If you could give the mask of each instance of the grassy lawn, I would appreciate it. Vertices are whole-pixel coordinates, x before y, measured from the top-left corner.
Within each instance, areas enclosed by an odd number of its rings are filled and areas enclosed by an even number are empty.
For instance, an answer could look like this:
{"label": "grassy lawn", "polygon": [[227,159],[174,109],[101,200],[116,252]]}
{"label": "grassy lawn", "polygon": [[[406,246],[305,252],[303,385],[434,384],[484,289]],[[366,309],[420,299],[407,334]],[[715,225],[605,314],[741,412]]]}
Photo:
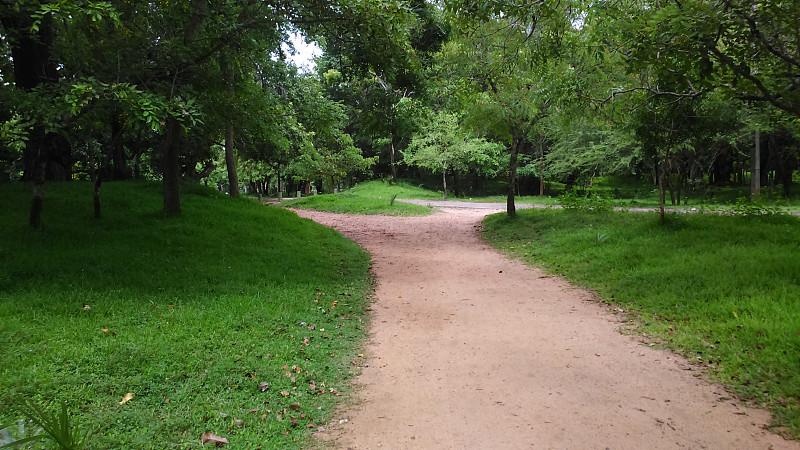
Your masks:
{"label": "grassy lawn", "polygon": [[[658,192],[648,180],[644,180],[633,177],[615,176],[595,178],[591,191],[608,195],[614,198],[614,206],[627,207],[659,208]],[[684,209],[710,207],[723,207],[736,203],[739,198],[750,198],[750,186],[709,186],[702,190],[694,191],[683,190],[682,194],[683,198],[675,205],[671,205],[669,191],[666,195],[666,207],[670,209]],[[777,191],[773,192],[765,185],[762,189],[763,204],[787,211],[800,211],[800,195],[797,191],[798,187],[794,185],[792,196],[787,199],[782,198],[782,192]]]}
{"label": "grassy lawn", "polygon": [[[389,203],[393,197],[400,199],[441,200],[442,194],[406,180],[391,182],[387,180],[374,180],[359,183],[353,188],[336,195],[326,195],[287,201],[285,205],[293,207],[333,212],[357,214],[417,215],[430,213],[423,210]],[[614,206],[626,208],[659,208],[658,192],[646,181],[631,177],[595,177],[593,187],[588,191],[611,198]],[[688,204],[671,205],[668,196],[666,208],[684,210],[694,208],[701,210],[725,210],[732,209],[739,199],[749,198],[749,187],[743,186],[733,187],[711,187],[705,192],[688,192]],[[771,210],[789,212],[800,212],[800,193],[784,200],[770,193],[769,188],[764,188],[763,200],[756,205]],[[517,204],[549,205],[559,205],[560,195],[547,195],[517,196],[515,200]],[[449,197],[448,200],[457,201],[506,203],[504,194],[478,197]],[[562,183],[550,182],[548,186],[549,192],[563,192],[565,187]]]}
{"label": "grassy lawn", "polygon": [[387,180],[373,180],[359,183],[349,191],[354,196],[360,198],[365,198],[390,199],[395,195],[401,199],[421,199],[440,200],[442,196],[441,192],[436,192],[425,188],[421,185],[417,185],[405,180],[398,180],[394,183]]}
{"label": "grassy lawn", "polygon": [[[297,447],[307,442],[310,431],[327,422],[346,390],[357,351],[364,338],[369,291],[369,255],[337,233],[279,208],[266,207],[250,200],[230,198],[199,186],[184,186],[182,218],[162,219],[160,185],[140,183],[110,183],[103,186],[104,217],[98,222],[92,216],[92,185],[78,182],[47,185],[42,230],[34,232],[27,229],[27,211],[31,190],[28,184],[0,184],[0,227],[3,231],[0,243],[0,424],[15,424],[19,416],[9,408],[10,395],[39,402],[66,402],[73,420],[94,432],[87,448],[201,448],[200,435],[208,430],[231,441],[228,448],[270,448]],[[136,393],[130,401],[119,404],[127,393]]]}
{"label": "grassy lawn", "polygon": [[417,216],[430,214],[432,208],[393,201],[397,198],[406,199],[434,199],[439,198],[439,194],[414,185],[408,182],[402,181],[391,183],[385,180],[375,180],[357,184],[352,189],[336,194],[327,194],[301,198],[284,202],[280,205],[289,207],[347,214],[379,214],[397,216]]}
{"label": "grassy lawn", "polygon": [[797,438],[800,434],[800,219],[795,217],[735,217],[712,215],[670,215],[667,223],[661,226],[655,213],[593,213],[557,210],[521,210],[512,222],[503,213],[486,218],[484,237],[495,246],[528,263],[562,275],[574,283],[595,289],[603,299],[634,311],[639,330],[684,355],[707,366],[712,379],[724,383],[744,398],[772,409],[780,429]]}
{"label": "grassy lawn", "polygon": [[291,200],[281,203],[281,206],[345,214],[363,214],[367,215],[378,214],[394,216],[417,216],[430,214],[431,208],[394,201],[387,199],[360,197],[346,192],[338,194],[324,194]]}

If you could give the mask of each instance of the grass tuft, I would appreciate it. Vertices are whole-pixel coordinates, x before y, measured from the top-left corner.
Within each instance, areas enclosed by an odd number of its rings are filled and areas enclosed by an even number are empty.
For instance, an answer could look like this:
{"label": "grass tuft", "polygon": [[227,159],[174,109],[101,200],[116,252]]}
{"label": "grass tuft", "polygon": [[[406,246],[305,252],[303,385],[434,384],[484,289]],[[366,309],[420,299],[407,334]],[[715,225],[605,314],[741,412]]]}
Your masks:
{"label": "grass tuft", "polygon": [[635,213],[594,214],[577,211],[551,210],[521,210],[516,220],[509,220],[503,213],[486,218],[484,237],[493,245],[523,260],[564,276],[572,282],[595,289],[604,299],[638,312],[639,331],[658,338],[675,351],[700,361],[707,367],[713,379],[729,386],[745,399],[771,408],[778,426],[796,438],[800,436],[800,218],[788,216],[735,216],[670,214],[665,224],[659,223],[657,214]]}
{"label": "grass tuft", "polygon": [[162,203],[159,184],[131,182],[103,184],[103,218],[97,222],[93,217],[91,184],[76,183],[47,184],[42,231],[30,231],[26,225],[31,186],[23,184],[0,184],[0,226],[3,230],[0,248],[0,423],[14,423],[19,417],[8,408],[11,396],[42,404],[56,402],[67,405],[80,429],[92,429],[88,448],[163,448],[179,446],[199,447],[201,434],[208,431],[228,439],[233,447],[297,447],[307,441],[310,431],[327,422],[346,388],[357,348],[364,338],[369,291],[368,254],[339,234],[283,209],[266,207],[248,199],[233,199],[201,186],[183,186],[182,217],[165,219],[160,214]]}

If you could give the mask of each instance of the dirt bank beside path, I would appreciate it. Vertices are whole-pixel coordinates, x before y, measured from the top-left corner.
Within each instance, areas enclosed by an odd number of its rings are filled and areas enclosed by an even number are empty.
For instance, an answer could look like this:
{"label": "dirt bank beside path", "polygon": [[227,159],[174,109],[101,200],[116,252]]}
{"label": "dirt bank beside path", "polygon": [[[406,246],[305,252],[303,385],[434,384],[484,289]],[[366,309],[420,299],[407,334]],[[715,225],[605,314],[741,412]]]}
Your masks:
{"label": "dirt bank beside path", "polygon": [[362,375],[358,378],[360,402],[338,413],[335,421],[316,437],[349,448],[481,448],[653,449],[658,448],[767,449],[798,449],[799,445],[763,430],[770,414],[742,406],[721,388],[704,382],[697,368],[668,352],[655,350],[619,332],[620,318],[568,283],[500,255],[480,240],[476,233],[480,221],[490,210],[446,209],[427,217],[350,216],[306,211],[297,214],[336,228],[372,253],[377,284],[371,332]]}

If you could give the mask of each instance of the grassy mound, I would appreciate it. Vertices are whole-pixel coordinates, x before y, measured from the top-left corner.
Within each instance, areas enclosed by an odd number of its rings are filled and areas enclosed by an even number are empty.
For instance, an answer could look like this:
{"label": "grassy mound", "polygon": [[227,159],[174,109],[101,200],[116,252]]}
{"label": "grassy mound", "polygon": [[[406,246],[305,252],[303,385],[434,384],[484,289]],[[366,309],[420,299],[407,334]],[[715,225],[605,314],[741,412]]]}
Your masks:
{"label": "grassy mound", "polygon": [[536,264],[563,275],[572,282],[595,289],[603,298],[638,312],[640,331],[656,337],[671,348],[707,366],[713,378],[729,386],[745,398],[772,408],[778,424],[789,429],[789,434],[800,437],[800,219],[793,217],[735,217],[712,215],[671,215],[666,225],[661,225],[654,214],[615,213],[599,214],[552,210],[518,211],[518,220],[508,220],[504,214],[491,216],[485,220],[485,236],[491,243],[530,264]]}
{"label": "grassy mound", "polygon": [[379,214],[397,216],[416,216],[430,214],[431,208],[394,201],[396,198],[433,199],[438,198],[439,194],[420,187],[416,187],[406,182],[391,183],[384,180],[375,180],[357,184],[353,189],[337,194],[330,194],[320,195],[287,201],[281,205],[290,207],[347,214]]}
{"label": "grassy mound", "polygon": [[[0,184],[0,221],[3,231],[0,247],[0,424],[14,423],[18,417],[8,408],[9,395],[40,402],[66,402],[75,422],[93,430],[89,448],[163,448],[179,446],[199,447],[201,433],[208,431],[227,438],[235,448],[299,446],[307,439],[309,431],[327,422],[350,374],[351,361],[364,336],[364,315],[369,291],[368,254],[339,234],[282,209],[266,207],[250,200],[234,199],[197,186],[184,186],[182,218],[163,219],[159,184],[113,183],[103,185],[103,219],[92,218],[92,185],[81,183],[47,184],[42,231],[29,231],[26,225],[31,186],[19,184]],[[132,399],[120,405],[127,393],[135,393]]]}

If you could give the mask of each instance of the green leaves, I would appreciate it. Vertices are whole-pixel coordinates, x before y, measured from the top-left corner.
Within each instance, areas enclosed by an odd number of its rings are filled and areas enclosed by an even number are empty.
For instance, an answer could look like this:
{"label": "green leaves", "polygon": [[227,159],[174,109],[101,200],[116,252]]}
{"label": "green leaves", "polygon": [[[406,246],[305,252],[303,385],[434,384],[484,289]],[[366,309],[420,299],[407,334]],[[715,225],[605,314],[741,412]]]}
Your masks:
{"label": "green leaves", "polygon": [[41,433],[36,435],[16,440],[6,445],[10,447],[14,447],[44,439],[50,440],[64,450],[80,450],[85,448],[91,435],[90,431],[82,431],[79,425],[70,420],[66,403],[62,403],[59,413],[49,410],[53,405],[42,406],[29,399],[19,398],[13,398],[11,407],[22,414],[32,422],[41,428]]}
{"label": "green leaves", "polygon": [[408,148],[404,153],[404,162],[409,165],[415,165],[429,170],[434,173],[451,172],[463,174],[469,172],[491,176],[496,174],[500,166],[499,162],[502,146],[487,142],[483,139],[472,136],[465,130],[459,126],[456,115],[441,113],[434,116],[429,124],[423,127],[421,131],[415,136]]}

